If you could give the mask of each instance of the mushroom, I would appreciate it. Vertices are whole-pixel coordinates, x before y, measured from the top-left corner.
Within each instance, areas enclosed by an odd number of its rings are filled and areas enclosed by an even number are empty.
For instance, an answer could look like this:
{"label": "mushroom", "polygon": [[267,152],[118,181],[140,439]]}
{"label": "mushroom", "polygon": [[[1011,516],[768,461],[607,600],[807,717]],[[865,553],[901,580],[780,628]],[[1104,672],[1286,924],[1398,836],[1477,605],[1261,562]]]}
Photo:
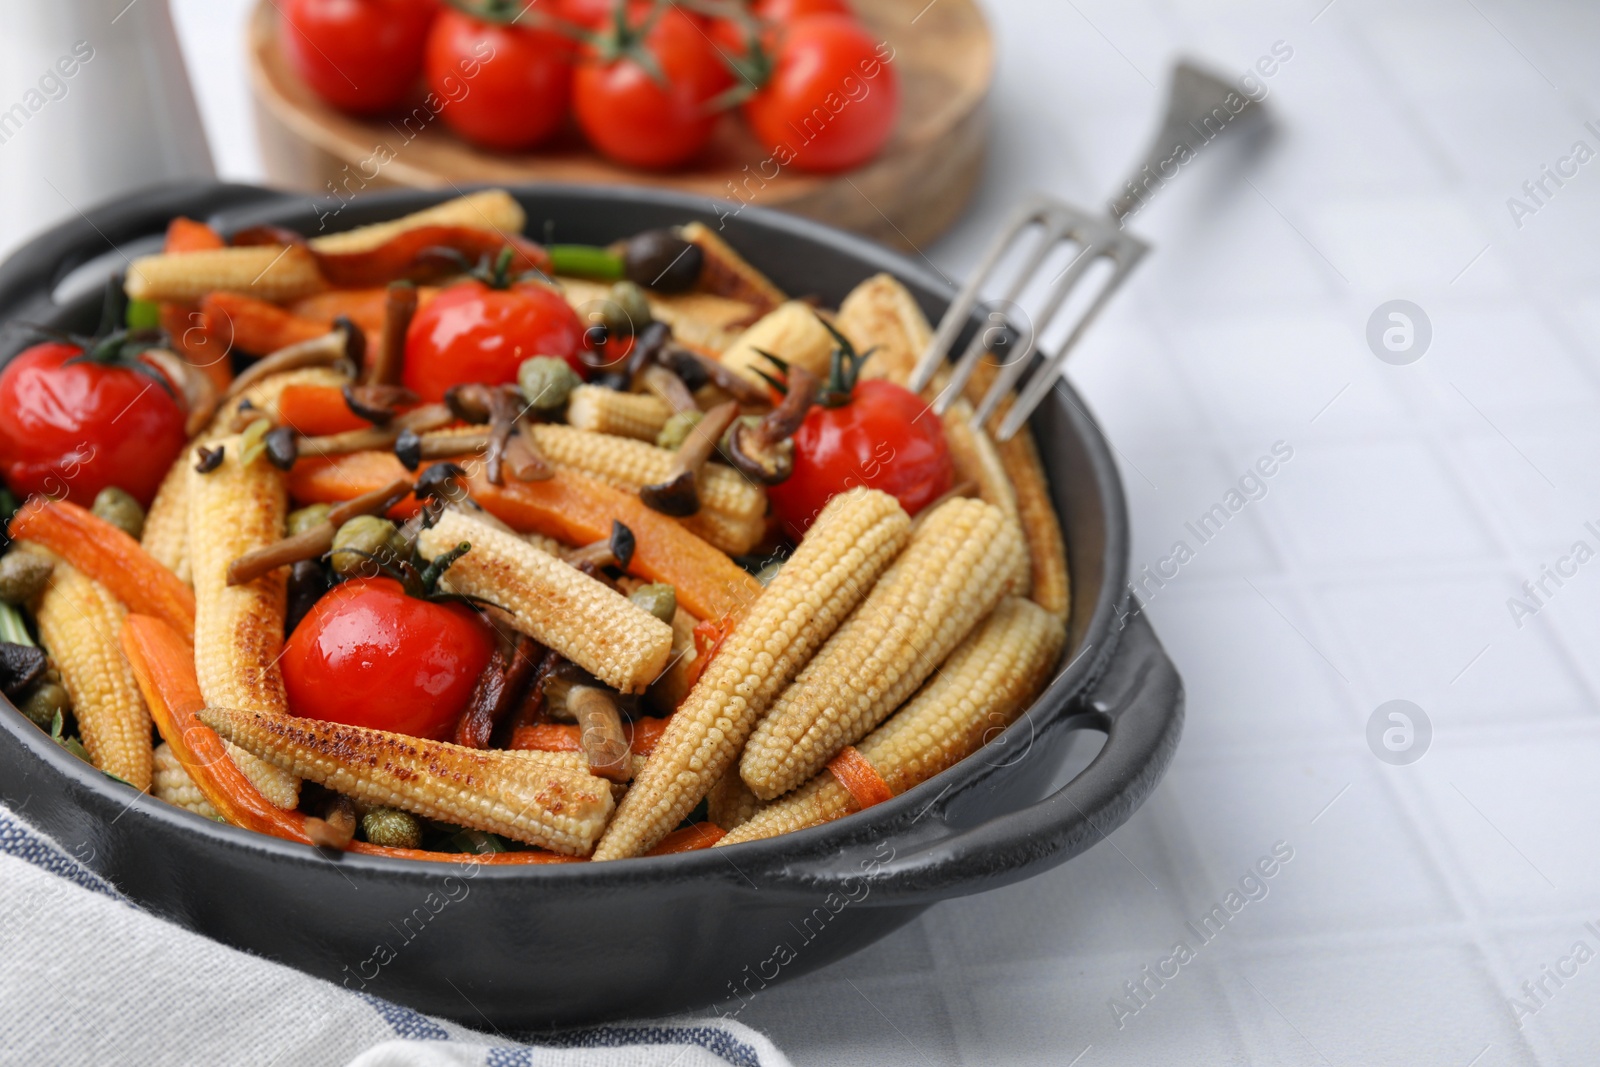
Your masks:
{"label": "mushroom", "polygon": [[395,416],[385,428],[377,426],[330,435],[301,438],[298,445],[300,453],[327,456],[343,455],[361,451],[392,448],[407,429],[418,434],[451,424],[455,417],[448,407],[442,404],[427,404]]}
{"label": "mushroom", "polygon": [[230,564],[227,573],[228,586],[245,584],[283,565],[318,558],[332,549],[335,532],[346,521],[359,515],[383,514],[414,488],[411,481],[401,477],[380,489],[361,495],[332,508],[324,521],[300,533],[283,539],[241,556]]}
{"label": "mushroom", "polygon": [[818,379],[803,367],[793,366],[788,369],[787,391],[782,402],[755,425],[742,420],[729,431],[727,447],[728,458],[741,472],[768,485],[779,484],[793,473],[793,435],[799,429],[817,395]]}
{"label": "mushroom", "polygon": [[410,389],[394,384],[351,384],[344,385],[342,393],[347,405],[354,414],[376,425],[387,425],[399,412],[399,407],[416,405],[420,398]]}
{"label": "mushroom", "polygon": [[699,470],[715,451],[719,440],[738,415],[737,401],[729,401],[712,409],[691,431],[674,455],[675,463],[672,476],[663,482],[640,488],[640,499],[653,510],[676,517],[686,517],[696,514],[701,506],[695,481]]}
{"label": "mushroom", "polygon": [[639,383],[648,392],[663,400],[673,413],[697,412],[699,407],[684,380],[671,370],[658,364],[645,366],[640,372]]}
{"label": "mushroom", "polygon": [[631,562],[636,548],[636,539],[631,529],[619,521],[613,520],[610,537],[566,552],[563,558],[570,564],[582,568],[586,565],[596,568],[612,566],[625,570]]}
{"label": "mushroom", "polygon": [[516,634],[514,641],[502,641],[502,647],[496,649],[489,667],[480,678],[464,712],[457,722],[453,740],[464,747],[483,749],[488,748],[494,729],[511,709],[521,701],[536,667],[544,658],[542,646],[525,635]]}
{"label": "mushroom", "polygon": [[48,667],[47,657],[39,647],[0,641],[0,690],[9,698],[18,699],[34,686],[45,674]]}
{"label": "mushroom", "polygon": [[166,373],[167,377],[178,384],[183,393],[188,413],[184,431],[191,437],[199,433],[211,420],[222,399],[213,381],[196,366],[165,349],[150,348],[143,351],[143,356],[152,360]]}
{"label": "mushroom", "polygon": [[552,712],[563,710],[575,720],[579,728],[580,745],[588,761],[591,773],[616,782],[628,782],[632,777],[631,747],[613,691],[601,686],[592,676],[570,664],[566,664],[551,673],[544,681],[543,694]]}
{"label": "mushroom", "polygon": [[331,366],[341,361],[348,361],[353,368],[361,365],[366,346],[364,333],[348,317],[340,316],[334,320],[333,328],[329,333],[278,350],[258,360],[235,378],[223,395],[223,400],[231,399],[274,374],[308,367]]}
{"label": "mushroom", "polygon": [[298,458],[299,444],[299,436],[291,427],[281,426],[267,432],[264,437],[265,453],[269,461],[280,470],[290,470]]}
{"label": "mushroom", "polygon": [[391,283],[386,292],[385,317],[379,348],[367,369],[366,384],[370,386],[394,385],[400,381],[404,360],[405,343],[410,324],[417,308],[418,299],[416,287],[407,281]]}
{"label": "mushroom", "polygon": [[665,351],[662,362],[685,379],[691,376],[685,372],[688,367],[693,367],[709,381],[723,390],[742,404],[765,407],[771,403],[765,388],[744,377],[719,361],[680,346],[669,346]]}

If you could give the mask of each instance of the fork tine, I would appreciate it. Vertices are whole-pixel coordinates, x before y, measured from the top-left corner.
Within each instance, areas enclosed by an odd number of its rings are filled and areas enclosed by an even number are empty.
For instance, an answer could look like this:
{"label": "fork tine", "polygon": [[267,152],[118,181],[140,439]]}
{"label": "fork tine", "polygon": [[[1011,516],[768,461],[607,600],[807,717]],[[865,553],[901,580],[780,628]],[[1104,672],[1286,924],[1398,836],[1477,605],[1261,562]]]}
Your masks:
{"label": "fork tine", "polygon": [[[1024,391],[1002,422],[995,436],[997,441],[1006,442],[1025,424],[1031,414],[1059,379],[1060,369],[1080,338],[1131,272],[1146,251],[1142,242],[1132,241],[1113,256],[1116,267],[1111,277],[1090,304],[1058,351],[1036,370]],[[1000,398],[992,387],[989,397],[985,396],[984,407],[990,411]]]}
{"label": "fork tine", "polygon": [[913,392],[921,393],[946,359],[955,340],[975,308],[982,285],[994,271],[1021,231],[1048,214],[1052,202],[1046,198],[1036,197],[1021,207],[986,252],[983,261],[970,277],[944,315],[932,340],[916,366],[908,385]]}

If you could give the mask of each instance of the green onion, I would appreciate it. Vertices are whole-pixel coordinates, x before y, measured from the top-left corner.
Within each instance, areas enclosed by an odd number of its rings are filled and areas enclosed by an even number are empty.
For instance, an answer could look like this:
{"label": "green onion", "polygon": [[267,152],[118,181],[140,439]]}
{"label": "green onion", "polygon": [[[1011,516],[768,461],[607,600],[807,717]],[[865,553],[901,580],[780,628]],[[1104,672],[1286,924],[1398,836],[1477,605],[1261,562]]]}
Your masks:
{"label": "green onion", "polygon": [[558,275],[562,275],[608,281],[616,281],[624,278],[624,262],[621,256],[601,247],[578,245],[550,245],[545,248],[551,258],[554,272]]}
{"label": "green onion", "polygon": [[0,601],[0,642],[16,644],[33,647],[35,643],[30,636],[20,611],[10,604]]}
{"label": "green onion", "polygon": [[127,306],[125,316],[126,327],[131,330],[148,329],[153,329],[158,327],[160,323],[160,312],[159,305],[153,301],[139,300],[130,300]]}

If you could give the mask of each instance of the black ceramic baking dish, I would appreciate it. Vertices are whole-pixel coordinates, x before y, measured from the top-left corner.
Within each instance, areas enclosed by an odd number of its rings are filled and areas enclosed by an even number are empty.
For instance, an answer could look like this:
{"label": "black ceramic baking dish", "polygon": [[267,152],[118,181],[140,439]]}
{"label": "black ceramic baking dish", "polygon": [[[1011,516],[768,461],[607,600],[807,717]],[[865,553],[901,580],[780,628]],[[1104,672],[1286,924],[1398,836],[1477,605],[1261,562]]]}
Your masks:
{"label": "black ceramic baking dish", "polygon": [[[895,799],[825,827],[729,848],[615,863],[483,868],[331,854],[208,821],[131,790],[76,760],[11,708],[0,709],[0,798],[89,862],[136,902],[204,934],[361,991],[474,1025],[533,1027],[673,1012],[746,996],[857,951],[943,899],[981,892],[1040,873],[1084,851],[1126,820],[1157,784],[1179,741],[1183,704],[1180,680],[1143,617],[1129,608],[1126,575],[1129,541],[1122,490],[1106,442],[1074,392],[1065,386],[1052,393],[1032,421],[1067,535],[1073,587],[1069,648],[1057,677],[1026,715],[972,758]],[[123,266],[113,247],[145,249],[176,213],[209,219],[223,231],[266,220],[311,234],[394,217],[445,198],[443,194],[411,191],[365,194],[344,205],[235,185],[167,186],[113,202],[43,234],[0,265],[0,320],[92,330],[100,301],[93,275]],[[899,276],[935,320],[948,301],[949,287],[903,256],[814,222],[749,208],[725,220],[725,237],[786,290],[835,306],[856,283],[881,270]],[[696,218],[719,224],[719,202],[642,189],[529,186],[515,190],[537,239],[593,243]],[[1052,792],[1070,742],[1084,730],[1105,731],[1105,744],[1086,769]],[[28,342],[22,330],[7,329],[0,354],[8,358]]]}

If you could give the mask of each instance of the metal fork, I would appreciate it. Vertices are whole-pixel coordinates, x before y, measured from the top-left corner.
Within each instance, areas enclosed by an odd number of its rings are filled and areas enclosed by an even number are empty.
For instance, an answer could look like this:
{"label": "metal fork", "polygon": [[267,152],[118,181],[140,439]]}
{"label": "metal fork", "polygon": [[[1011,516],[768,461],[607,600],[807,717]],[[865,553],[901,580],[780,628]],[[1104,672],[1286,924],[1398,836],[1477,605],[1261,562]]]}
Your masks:
{"label": "metal fork", "polygon": [[1174,66],[1169,97],[1163,120],[1146,153],[1103,215],[1083,210],[1046,195],[1035,195],[1015,214],[950,307],[912,375],[910,387],[918,393],[929,384],[978,305],[980,290],[1028,228],[1039,227],[1042,236],[996,309],[1015,305],[1056,247],[1068,242],[1079,250],[1055,281],[1035,320],[1017,326],[1000,310],[990,311],[990,328],[978,329],[932,407],[941,415],[959,395],[989,347],[996,326],[1008,330],[1004,348],[1014,347],[974,416],[983,425],[1022,377],[1039,338],[1066,303],[1072,291],[1098,259],[1107,259],[1113,272],[1082,313],[1056,354],[1046,356],[994,434],[1002,442],[1015,434],[1058,380],[1061,367],[1085,331],[1150,248],[1124,229],[1125,221],[1159,188],[1217,137],[1252,120],[1261,106],[1235,86],[1184,61]]}

